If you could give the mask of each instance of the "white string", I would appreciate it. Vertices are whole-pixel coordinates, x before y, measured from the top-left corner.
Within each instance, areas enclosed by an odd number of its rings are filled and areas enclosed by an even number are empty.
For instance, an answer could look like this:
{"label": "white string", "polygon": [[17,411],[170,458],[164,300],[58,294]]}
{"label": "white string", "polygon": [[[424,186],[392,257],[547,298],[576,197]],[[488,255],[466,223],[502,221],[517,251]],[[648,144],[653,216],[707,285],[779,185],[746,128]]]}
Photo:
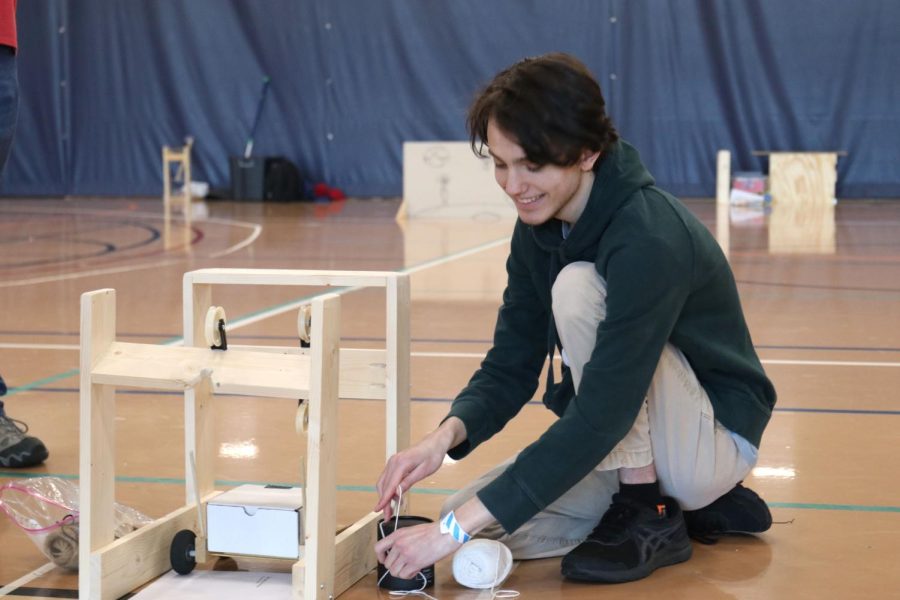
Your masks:
{"label": "white string", "polygon": [[502,543],[498,543],[497,548],[497,555],[494,576],[490,590],[491,594],[491,600],[498,599],[515,598],[519,596],[521,592],[511,589],[500,589],[495,591],[495,587],[503,583],[501,581],[497,581],[500,573],[500,567],[502,547]]}
{"label": "white string", "polygon": [[[495,587],[501,584],[497,579],[499,575],[502,550],[502,544],[497,545],[497,552],[494,575],[494,579],[490,588],[491,600],[500,599],[511,599],[520,596],[520,591],[509,589],[499,589],[495,590]],[[391,590],[388,595],[396,598],[410,596],[420,596],[429,600],[439,600],[424,591],[428,584],[427,577],[421,570],[415,575],[422,578],[422,584],[420,588],[413,590]],[[400,512],[402,505],[402,497],[403,493],[402,486],[398,485],[397,501],[394,519],[394,524],[393,531],[396,532],[399,524]],[[385,568],[385,573],[379,578],[376,585],[379,586],[390,572]],[[384,522],[380,521],[379,527],[383,539],[386,536],[383,528]]]}
{"label": "white string", "polygon": [[[423,582],[421,587],[415,590],[393,590],[389,592],[389,596],[398,597],[403,597],[413,595],[422,596],[431,600],[439,600],[423,591],[428,585],[427,577],[421,570],[415,575],[422,578]],[[398,485],[398,492],[393,531],[396,532],[399,524],[400,511],[402,507],[402,486]],[[380,577],[376,585],[380,585],[385,578],[390,572],[385,568],[385,573]],[[382,538],[386,537],[383,527],[384,522],[380,521],[379,526]]]}

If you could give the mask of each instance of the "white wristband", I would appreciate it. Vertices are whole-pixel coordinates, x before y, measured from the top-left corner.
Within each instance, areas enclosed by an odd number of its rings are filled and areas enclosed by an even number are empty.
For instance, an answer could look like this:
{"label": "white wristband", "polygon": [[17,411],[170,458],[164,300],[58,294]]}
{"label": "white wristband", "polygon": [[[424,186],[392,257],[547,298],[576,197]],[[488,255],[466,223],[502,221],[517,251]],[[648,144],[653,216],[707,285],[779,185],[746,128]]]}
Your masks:
{"label": "white wristband", "polygon": [[440,522],[440,531],[443,535],[448,533],[458,542],[463,544],[470,540],[471,536],[463,530],[461,526],[456,519],[454,512],[450,511]]}

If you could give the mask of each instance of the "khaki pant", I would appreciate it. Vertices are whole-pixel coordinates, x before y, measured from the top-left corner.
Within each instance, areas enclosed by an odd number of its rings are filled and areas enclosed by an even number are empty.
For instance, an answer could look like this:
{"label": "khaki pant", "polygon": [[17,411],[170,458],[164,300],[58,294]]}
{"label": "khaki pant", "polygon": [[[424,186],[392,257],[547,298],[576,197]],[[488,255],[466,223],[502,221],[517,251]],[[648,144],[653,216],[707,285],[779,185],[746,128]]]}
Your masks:
{"label": "khaki pant", "polygon": [[[641,467],[654,463],[663,494],[675,498],[684,509],[693,510],[708,505],[744,479],[755,463],[755,452],[746,441],[737,438],[714,419],[710,401],[682,353],[670,344],[666,344],[641,411],[629,433],[595,469],[566,493],[512,534],[507,534],[497,523],[485,529],[478,536],[501,540],[511,549],[516,559],[537,558],[563,555],[583,541],[596,525],[619,488],[617,470],[621,467]],[[584,366],[595,346],[597,326],[606,316],[606,285],[591,263],[577,262],[566,266],[560,273],[553,287],[553,312],[565,358],[572,372],[575,389],[579,387]],[[443,515],[461,505],[503,472],[514,457],[493,469],[448,499],[442,510]]]}

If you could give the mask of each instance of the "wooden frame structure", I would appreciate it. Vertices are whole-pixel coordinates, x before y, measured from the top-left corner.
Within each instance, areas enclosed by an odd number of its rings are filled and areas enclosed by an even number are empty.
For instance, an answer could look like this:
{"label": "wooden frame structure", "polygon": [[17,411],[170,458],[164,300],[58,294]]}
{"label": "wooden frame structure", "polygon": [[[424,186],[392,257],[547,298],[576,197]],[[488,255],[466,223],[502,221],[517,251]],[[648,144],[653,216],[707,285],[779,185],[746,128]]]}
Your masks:
{"label": "wooden frame structure", "polygon": [[[186,273],[183,280],[184,348],[115,341],[116,318],[115,291],[109,288],[86,293],[81,298],[81,380],[79,597],[85,600],[118,598],[169,569],[169,545],[176,532],[185,528],[197,532],[196,555],[198,563],[207,560],[205,529],[198,521],[207,501],[216,495],[213,470],[213,394],[223,393],[308,400],[309,424],[306,465],[305,551],[292,570],[293,598],[332,600],[375,567],[374,544],[379,513],[369,513],[336,536],[336,498],[337,397],[386,399],[386,453],[388,457],[409,444],[409,276],[391,272],[313,271],[264,269],[206,269]],[[185,416],[185,472],[192,473],[191,458],[195,457],[196,479],[187,477],[185,506],[119,539],[114,541],[115,435],[115,388],[119,386],[183,391]],[[386,292],[386,348],[372,350],[339,348],[340,296],[330,293],[312,298],[311,348],[230,346],[225,351],[210,349],[206,341],[205,318],[212,306],[213,287],[219,285],[244,285],[384,287]],[[298,429],[304,416],[298,413]]]}

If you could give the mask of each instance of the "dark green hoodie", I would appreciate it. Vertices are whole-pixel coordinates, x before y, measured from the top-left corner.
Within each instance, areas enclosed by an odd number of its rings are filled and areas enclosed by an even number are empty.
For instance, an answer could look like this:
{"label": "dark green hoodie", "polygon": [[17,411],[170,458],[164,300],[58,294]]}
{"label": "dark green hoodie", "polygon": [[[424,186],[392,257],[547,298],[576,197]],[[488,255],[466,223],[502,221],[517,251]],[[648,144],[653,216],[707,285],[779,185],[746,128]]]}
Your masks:
{"label": "dark green hoodie", "polygon": [[477,495],[506,531],[511,533],[590,473],[630,430],[646,395],[665,343],[670,342],[683,352],[709,396],[717,420],[758,447],[775,401],[775,392],[756,355],[742,311],[734,278],[725,256],[707,229],[675,198],[656,187],[635,149],[620,141],[605,154],[584,210],[564,241],[558,219],[534,227],[516,221],[507,264],[508,279],[494,334],[493,345],[478,371],[454,401],[448,416],[458,416],[466,426],[467,439],[448,453],[459,460],[503,428],[534,395],[550,348],[556,345],[551,315],[551,285],[560,269],[573,261],[590,261],[607,283],[607,316],[599,327],[595,349],[585,367],[577,396],[567,368],[559,385],[549,384],[543,400],[559,417],[537,441],[526,447],[508,469]]}

